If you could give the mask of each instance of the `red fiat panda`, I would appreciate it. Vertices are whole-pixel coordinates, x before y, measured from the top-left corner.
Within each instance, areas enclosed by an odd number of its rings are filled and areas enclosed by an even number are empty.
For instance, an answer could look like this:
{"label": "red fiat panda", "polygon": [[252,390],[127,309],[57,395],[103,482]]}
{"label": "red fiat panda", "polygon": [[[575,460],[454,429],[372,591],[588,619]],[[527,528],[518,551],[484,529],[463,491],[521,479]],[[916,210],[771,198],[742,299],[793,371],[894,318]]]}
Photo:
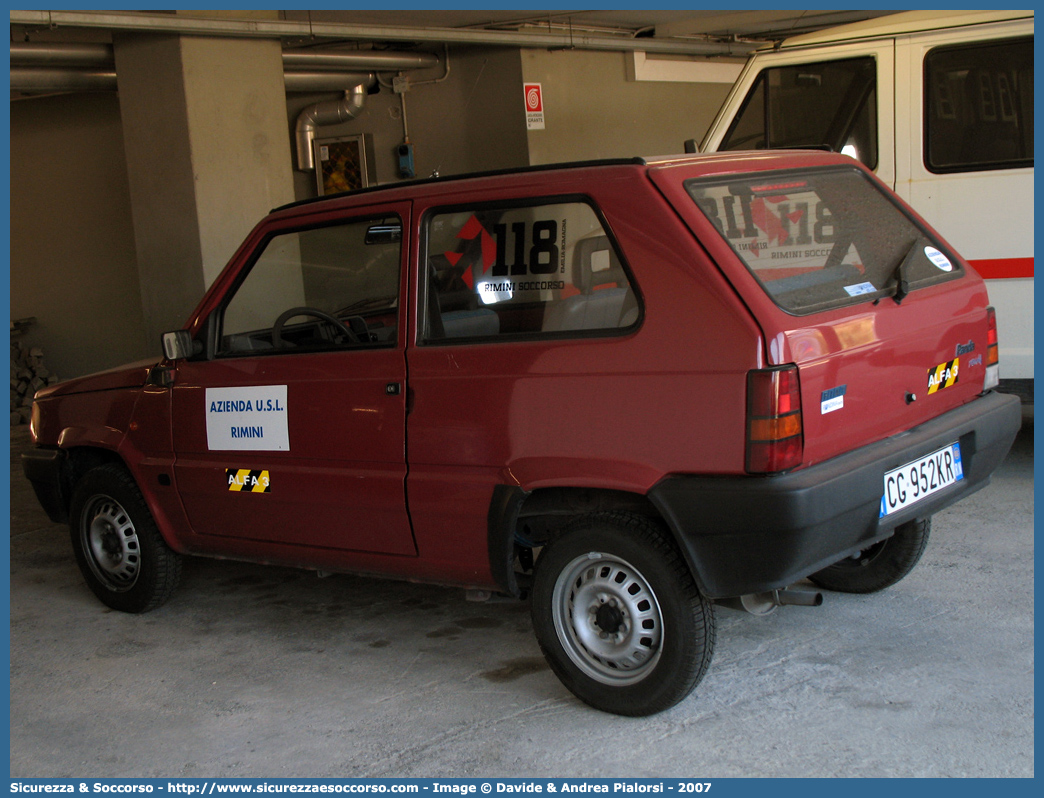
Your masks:
{"label": "red fiat panda", "polygon": [[23,465],[51,519],[69,522],[75,555],[89,587],[109,607],[145,612],[167,600],[177,584],[183,555],[213,556],[443,583],[530,597],[535,632],[551,667],[580,699],[607,711],[637,716],[664,710],[688,695],[708,668],[715,638],[714,601],[798,601],[783,589],[806,576],[826,589],[871,593],[893,584],[913,569],[927,542],[932,514],[987,484],[1020,427],[1019,402],[992,390],[998,382],[996,325],[983,282],[925,222],[858,163],[844,156],[809,152],[762,152],[575,164],[401,184],[290,205],[273,211],[249,236],[182,329],[164,336],[165,358],[59,384],[37,394],[31,423],[36,445]]}

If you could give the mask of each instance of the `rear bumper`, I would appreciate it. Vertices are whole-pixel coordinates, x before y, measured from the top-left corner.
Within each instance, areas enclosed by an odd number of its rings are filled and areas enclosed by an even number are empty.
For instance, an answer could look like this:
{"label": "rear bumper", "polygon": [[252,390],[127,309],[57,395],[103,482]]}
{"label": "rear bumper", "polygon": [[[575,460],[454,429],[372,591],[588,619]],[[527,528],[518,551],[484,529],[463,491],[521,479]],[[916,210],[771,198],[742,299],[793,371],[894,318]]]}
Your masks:
{"label": "rear bumper", "polygon": [[39,501],[50,519],[56,523],[64,523],[68,521],[68,499],[62,474],[67,452],[57,449],[38,448],[22,453],[22,463],[24,473],[31,483]]}
{"label": "rear bumper", "polygon": [[[895,527],[913,518],[930,516],[988,484],[991,476],[1009,450],[1022,423],[1019,398],[993,392],[911,430],[800,471],[769,477],[733,477],[671,476],[658,483],[648,495],[675,533],[702,592],[709,598],[730,597],[784,587],[891,535]],[[885,473],[955,441],[960,441],[964,479],[912,506],[879,519]]]}

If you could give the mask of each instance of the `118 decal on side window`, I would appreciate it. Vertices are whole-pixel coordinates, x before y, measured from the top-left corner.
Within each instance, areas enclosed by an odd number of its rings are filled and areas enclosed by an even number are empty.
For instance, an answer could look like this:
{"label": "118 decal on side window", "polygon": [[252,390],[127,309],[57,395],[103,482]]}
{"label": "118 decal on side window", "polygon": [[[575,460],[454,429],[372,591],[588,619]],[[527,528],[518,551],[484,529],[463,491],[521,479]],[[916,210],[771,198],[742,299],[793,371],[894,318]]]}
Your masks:
{"label": "118 decal on side window", "polygon": [[493,226],[493,235],[496,245],[496,260],[491,273],[493,277],[514,276],[523,276],[528,273],[542,275],[555,273],[559,270],[560,250],[557,243],[559,227],[558,222],[554,220],[535,221],[532,226],[531,245],[528,251],[528,271],[525,259],[527,222],[513,222],[510,227],[510,233],[513,238],[512,263],[508,263],[507,258],[508,224],[498,223]]}

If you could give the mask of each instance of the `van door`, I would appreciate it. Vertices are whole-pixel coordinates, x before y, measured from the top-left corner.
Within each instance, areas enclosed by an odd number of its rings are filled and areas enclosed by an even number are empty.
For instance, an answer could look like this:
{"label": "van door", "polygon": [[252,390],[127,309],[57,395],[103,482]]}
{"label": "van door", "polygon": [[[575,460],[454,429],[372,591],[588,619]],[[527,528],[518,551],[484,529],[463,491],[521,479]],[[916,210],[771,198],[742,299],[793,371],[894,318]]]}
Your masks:
{"label": "van door", "polygon": [[991,301],[998,309],[997,318],[1003,376],[1007,379],[1033,378],[1033,235],[1034,216],[1033,165],[1033,44],[1031,21],[990,26],[989,31],[941,31],[900,38],[897,42],[896,191],[913,206],[986,278]]}
{"label": "van door", "polygon": [[892,132],[894,107],[894,40],[890,38],[868,42],[842,44],[790,53],[784,51],[755,56],[704,141],[703,151],[822,147],[852,155],[872,169],[890,185],[894,184],[894,144]]}

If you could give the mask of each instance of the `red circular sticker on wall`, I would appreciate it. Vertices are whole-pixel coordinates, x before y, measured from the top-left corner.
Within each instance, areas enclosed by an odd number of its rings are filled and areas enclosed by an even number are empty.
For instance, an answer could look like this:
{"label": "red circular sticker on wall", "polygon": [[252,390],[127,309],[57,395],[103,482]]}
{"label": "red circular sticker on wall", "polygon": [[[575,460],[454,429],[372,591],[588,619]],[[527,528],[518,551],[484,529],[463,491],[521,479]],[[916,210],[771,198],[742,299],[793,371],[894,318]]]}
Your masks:
{"label": "red circular sticker on wall", "polygon": [[525,98],[527,110],[531,112],[542,112],[542,103],[541,88],[540,84],[525,84]]}

